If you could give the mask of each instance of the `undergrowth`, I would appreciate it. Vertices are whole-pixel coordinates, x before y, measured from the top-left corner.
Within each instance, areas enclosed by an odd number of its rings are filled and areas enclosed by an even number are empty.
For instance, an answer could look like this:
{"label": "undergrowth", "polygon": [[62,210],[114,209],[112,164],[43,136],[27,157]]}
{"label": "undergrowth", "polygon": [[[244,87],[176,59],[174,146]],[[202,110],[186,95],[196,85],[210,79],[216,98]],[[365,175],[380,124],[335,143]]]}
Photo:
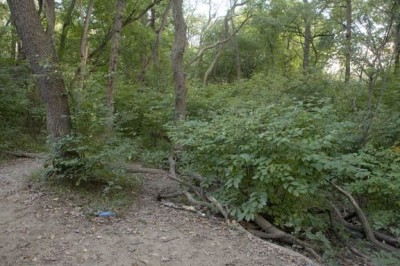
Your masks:
{"label": "undergrowth", "polygon": [[120,180],[119,186],[104,182],[83,182],[78,186],[70,180],[64,179],[49,179],[45,170],[41,170],[33,173],[29,178],[30,183],[34,185],[39,190],[52,195],[52,198],[57,198],[61,201],[71,201],[77,206],[83,208],[85,216],[89,218],[95,216],[101,211],[114,211],[119,216],[123,216],[137,199],[138,192],[142,181],[140,176],[127,175],[123,180]]}

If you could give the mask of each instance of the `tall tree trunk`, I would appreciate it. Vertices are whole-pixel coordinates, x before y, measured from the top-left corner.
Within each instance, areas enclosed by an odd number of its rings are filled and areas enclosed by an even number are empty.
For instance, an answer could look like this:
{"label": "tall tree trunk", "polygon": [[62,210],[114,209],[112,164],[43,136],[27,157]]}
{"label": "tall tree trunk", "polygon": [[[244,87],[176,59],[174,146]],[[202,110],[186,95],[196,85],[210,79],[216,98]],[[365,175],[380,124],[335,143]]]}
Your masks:
{"label": "tall tree trunk", "polygon": [[350,81],[351,69],[351,48],[352,28],[352,1],[350,0],[346,0],[346,43],[345,48],[346,46],[345,59],[345,83],[347,83]]}
{"label": "tall tree trunk", "polygon": [[106,100],[107,112],[108,112],[106,120],[106,126],[109,133],[113,130],[114,103],[114,98],[116,79],[118,58],[122,26],[123,14],[125,6],[125,0],[117,0],[117,4],[116,9],[114,21],[112,42],[111,46],[111,52],[109,60],[108,81],[106,95]]}
{"label": "tall tree trunk", "polygon": [[309,14],[307,13],[309,7],[308,0],[303,0],[305,7],[306,5],[304,18],[305,24],[305,31],[304,35],[305,39],[304,38],[303,55],[303,69],[304,73],[308,73],[309,69],[310,61],[310,47],[312,39],[311,30],[311,22]]}
{"label": "tall tree trunk", "polygon": [[80,64],[78,70],[78,74],[79,88],[83,88],[84,86],[84,82],[86,74],[86,68],[88,56],[88,38],[89,26],[91,17],[93,10],[94,0],[89,0],[86,16],[84,16],[83,11],[83,6],[81,6],[81,20],[83,24],[83,31],[80,42]]}
{"label": "tall tree trunk", "polygon": [[239,80],[242,78],[242,74],[241,59],[239,46],[237,37],[236,30],[233,19],[231,16],[231,23],[233,32],[232,37],[234,47],[235,51],[235,56],[236,74],[236,79]]}
{"label": "tall tree trunk", "polygon": [[399,73],[400,63],[400,0],[395,0],[394,2],[395,22],[395,37],[394,56],[394,73],[397,74]]}
{"label": "tall tree trunk", "polygon": [[58,55],[60,59],[60,61],[63,57],[65,50],[67,35],[68,37],[69,25],[71,24],[72,20],[72,14],[76,4],[76,0],[71,0],[70,4],[66,12],[66,16],[64,21],[60,37],[60,42],[58,51]]}
{"label": "tall tree trunk", "polygon": [[163,32],[168,18],[168,14],[170,10],[171,5],[169,1],[163,14],[160,27],[157,30],[155,27],[155,21],[153,23],[153,17],[156,15],[152,12],[151,24],[154,24],[152,27],[156,34],[156,38],[153,45],[152,46],[152,51],[150,56],[146,61],[142,69],[142,70],[137,79],[138,82],[143,82],[147,71],[152,63],[154,64],[158,64],[158,51],[160,44]]}
{"label": "tall tree trunk", "polygon": [[186,31],[186,27],[183,14],[183,9],[182,4],[183,0],[171,0],[171,4],[173,13],[175,33],[175,37],[172,52],[172,61],[173,75],[175,86],[175,108],[174,121],[176,122],[180,121],[184,119],[186,114],[186,96],[187,92],[185,80],[185,75],[183,65],[183,58],[187,42]]}
{"label": "tall tree trunk", "polygon": [[41,94],[46,104],[47,110],[47,128],[50,139],[54,141],[71,133],[71,122],[67,95],[64,84],[64,80],[59,67],[54,45],[49,35],[44,30],[41,23],[40,18],[36,10],[34,0],[27,0],[23,1],[15,0],[7,0],[10,7],[11,13],[19,36],[22,41],[25,53],[30,62],[31,68],[37,79],[41,90]]}

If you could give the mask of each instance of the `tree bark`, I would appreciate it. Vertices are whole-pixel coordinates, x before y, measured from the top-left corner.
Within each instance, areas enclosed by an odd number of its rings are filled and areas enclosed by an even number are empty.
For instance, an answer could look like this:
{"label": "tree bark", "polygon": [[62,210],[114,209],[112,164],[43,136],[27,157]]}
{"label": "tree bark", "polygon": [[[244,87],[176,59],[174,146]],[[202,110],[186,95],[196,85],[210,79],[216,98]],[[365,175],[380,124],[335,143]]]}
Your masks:
{"label": "tree bark", "polygon": [[399,73],[400,63],[400,12],[400,0],[395,0],[394,2],[395,22],[395,37],[394,56],[394,73],[397,74]]}
{"label": "tree bark", "polygon": [[117,4],[116,9],[114,21],[112,43],[111,52],[109,60],[108,81],[106,95],[106,101],[107,111],[106,126],[109,133],[112,132],[113,128],[114,104],[114,95],[115,91],[117,67],[121,33],[122,27],[123,14],[125,6],[125,0],[117,0]]}
{"label": "tree bark", "polygon": [[305,30],[304,37],[303,56],[303,70],[304,74],[309,72],[310,58],[310,47],[312,39],[311,30],[311,24],[310,17],[307,13],[309,7],[308,0],[303,0],[303,2],[306,6],[305,11],[306,12],[304,16],[305,27],[304,30]]}
{"label": "tree bark", "polygon": [[24,51],[30,63],[33,72],[37,78],[42,96],[46,104],[47,114],[47,128],[50,139],[54,141],[71,133],[71,124],[68,99],[64,84],[64,80],[59,67],[55,49],[51,38],[44,30],[41,23],[39,15],[36,10],[34,0],[27,0],[23,1],[13,0],[7,0],[10,7],[11,13],[19,36],[23,43]]}
{"label": "tree bark", "polygon": [[53,42],[54,42],[55,23],[56,23],[55,18],[55,1],[53,0],[43,0],[43,8],[44,10],[47,23],[47,25],[46,32]]}
{"label": "tree bark", "polygon": [[187,42],[186,31],[186,27],[183,14],[183,0],[172,0],[171,3],[173,14],[174,21],[175,37],[172,52],[172,63],[173,75],[175,86],[175,108],[174,121],[176,122],[180,121],[184,119],[186,114],[186,96],[187,92],[185,80],[185,75],[183,65],[183,58]]}
{"label": "tree bark", "polygon": [[345,48],[346,46],[345,59],[345,83],[347,83],[350,81],[351,69],[351,48],[352,28],[352,1],[350,0],[346,0],[346,43]]}

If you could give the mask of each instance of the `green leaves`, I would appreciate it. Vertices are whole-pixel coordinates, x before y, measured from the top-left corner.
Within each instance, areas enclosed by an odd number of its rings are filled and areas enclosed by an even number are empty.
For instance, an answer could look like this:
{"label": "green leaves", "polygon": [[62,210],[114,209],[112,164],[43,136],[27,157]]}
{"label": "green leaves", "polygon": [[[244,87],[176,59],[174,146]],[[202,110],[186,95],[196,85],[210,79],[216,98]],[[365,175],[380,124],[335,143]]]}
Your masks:
{"label": "green leaves", "polygon": [[235,208],[231,209],[230,214],[237,217],[240,220],[245,220],[249,221],[253,219],[254,219],[254,215],[264,208],[267,204],[267,194],[264,192],[254,192],[250,194],[248,201],[244,202],[239,208]]}
{"label": "green leaves", "polygon": [[[318,108],[319,101],[316,105],[299,103],[291,106],[279,105],[269,105],[264,107],[244,106],[240,108],[225,109],[221,114],[215,115],[207,121],[191,120],[175,128],[170,127],[170,135],[175,142],[185,146],[184,159],[187,164],[195,167],[194,171],[213,177],[207,184],[208,189],[218,186],[217,190],[221,196],[220,200],[228,203],[232,206],[231,213],[239,219],[250,220],[257,212],[267,212],[282,217],[275,217],[283,221],[287,215],[306,211],[309,203],[318,189],[326,185],[326,178],[339,168],[347,168],[346,164],[337,159],[338,152],[341,148],[336,141],[348,130],[348,124],[341,125],[328,104]],[[265,195],[269,195],[270,208],[265,208],[267,203]],[[335,122],[336,129],[331,131],[330,124]]]}
{"label": "green leaves", "polygon": [[54,150],[58,151],[57,154],[53,154],[48,160],[47,176],[54,179],[58,179],[72,182],[77,186],[83,185],[89,183],[94,183],[105,184],[105,193],[111,189],[121,189],[120,184],[126,176],[125,170],[120,165],[132,158],[136,158],[138,152],[134,142],[127,139],[120,138],[111,138],[105,143],[97,143],[89,137],[77,134],[68,136],[57,141],[54,145]]}

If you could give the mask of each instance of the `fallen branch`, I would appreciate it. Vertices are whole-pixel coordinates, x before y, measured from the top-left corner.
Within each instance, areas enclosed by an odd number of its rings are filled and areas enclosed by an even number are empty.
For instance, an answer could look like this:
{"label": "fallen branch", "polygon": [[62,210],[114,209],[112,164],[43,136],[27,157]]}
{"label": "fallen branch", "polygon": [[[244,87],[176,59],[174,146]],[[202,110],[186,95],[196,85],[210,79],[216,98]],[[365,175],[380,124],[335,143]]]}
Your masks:
{"label": "fallen branch", "polygon": [[31,153],[19,151],[4,151],[3,153],[10,156],[17,157],[27,158],[38,159],[44,159],[46,155],[40,154]]}
{"label": "fallen branch", "polygon": [[[348,229],[354,231],[362,233],[364,233],[363,228],[360,226],[355,225],[345,220],[345,217],[342,216],[337,208],[337,207],[332,204],[331,205],[331,206],[336,215],[337,218],[340,223]],[[373,233],[376,239],[392,246],[398,248],[400,247],[400,240],[373,229]]]}
{"label": "fallen branch", "polygon": [[[356,255],[366,260],[367,261],[371,261],[371,259],[367,256],[354,247],[350,246],[340,235],[340,234],[336,228],[334,222],[334,217],[331,211],[329,214],[329,215],[331,226],[332,231],[334,235],[342,245],[348,249]],[[334,212],[338,212],[338,211],[335,207]],[[340,216],[340,213],[339,214]]]}
{"label": "fallen branch", "polygon": [[148,168],[143,167],[139,166],[135,166],[125,165],[124,168],[127,172],[134,173],[151,174],[155,174],[164,175],[169,174],[165,171],[160,169]]}
{"label": "fallen branch", "polygon": [[322,261],[322,259],[319,255],[312,247],[312,246],[300,240],[292,235],[286,233],[276,227],[260,215],[256,215],[254,219],[254,222],[264,230],[265,232],[255,230],[251,230],[255,235],[261,238],[268,239],[276,239],[283,242],[290,244],[296,244],[302,246],[302,247],[319,261]]}
{"label": "fallen branch", "polygon": [[183,193],[187,198],[189,201],[190,202],[196,205],[204,206],[210,208],[210,209],[214,209],[214,207],[211,203],[203,201],[199,201],[195,199],[194,198],[189,192],[184,190]]}
{"label": "fallen branch", "polygon": [[227,211],[226,211],[222,205],[222,204],[219,203],[214,197],[210,195],[206,195],[206,198],[218,209],[220,213],[224,216],[225,220],[228,220],[229,218]]}
{"label": "fallen branch", "polygon": [[354,198],[351,194],[340,187],[332,183],[333,186],[342,194],[349,199],[349,200],[354,208],[357,215],[363,227],[363,229],[366,239],[376,246],[387,251],[391,252],[396,250],[396,249],[377,240],[374,235],[373,231],[366,217],[366,216]]}
{"label": "fallen branch", "polygon": [[198,210],[193,206],[189,206],[181,204],[174,203],[172,202],[162,201],[161,203],[162,205],[170,208],[174,208],[175,209],[188,211],[197,213],[204,217],[205,215],[205,214]]}
{"label": "fallen branch", "polygon": [[161,193],[157,195],[157,201],[160,201],[164,199],[173,198],[178,197],[184,195],[182,191],[177,191],[172,193],[166,194],[161,194]]}

